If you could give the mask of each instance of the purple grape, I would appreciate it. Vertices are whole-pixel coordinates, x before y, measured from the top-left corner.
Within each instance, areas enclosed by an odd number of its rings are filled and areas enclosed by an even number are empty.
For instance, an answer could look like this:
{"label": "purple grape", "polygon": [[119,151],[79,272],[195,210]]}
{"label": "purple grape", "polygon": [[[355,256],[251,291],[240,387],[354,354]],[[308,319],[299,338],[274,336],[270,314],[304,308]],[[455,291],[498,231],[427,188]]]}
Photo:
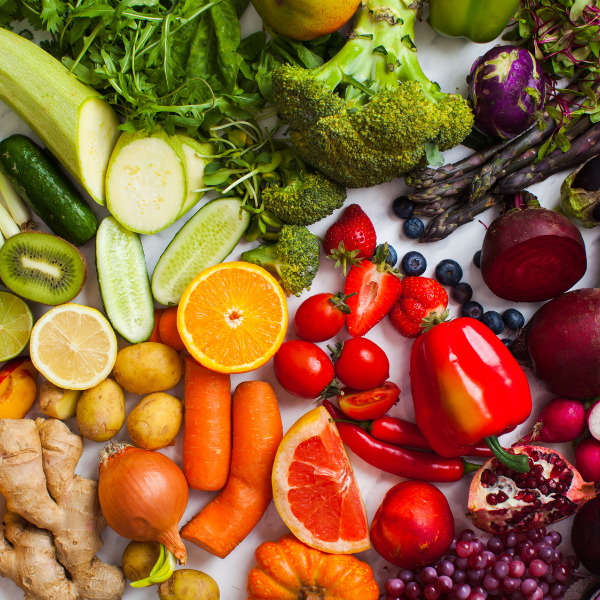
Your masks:
{"label": "purple grape", "polygon": [[437,578],[437,572],[433,567],[429,566],[424,568],[423,568],[420,574],[421,579],[423,583],[428,584],[434,582]]}
{"label": "purple grape", "polygon": [[402,569],[398,574],[398,579],[402,580],[406,585],[414,580],[414,575],[413,571],[406,569]]}
{"label": "purple grape", "polygon": [[427,600],[436,600],[440,597],[440,593],[433,584],[430,584],[425,587],[424,591],[424,595],[426,599]]}
{"label": "purple grape", "polygon": [[473,569],[483,569],[486,565],[486,557],[481,553],[477,554],[473,554],[467,558],[469,566]]}
{"label": "purple grape", "polygon": [[544,595],[541,589],[542,588],[537,587],[534,591],[533,593],[528,596],[528,600],[542,600],[542,599]]}
{"label": "purple grape", "polygon": [[469,556],[473,553],[473,548],[471,542],[467,540],[462,540],[457,544],[456,551],[459,557],[465,558]]}
{"label": "purple grape", "polygon": [[562,541],[562,537],[560,533],[556,531],[552,531],[548,533],[548,537],[552,538],[554,547],[556,547],[560,545]]}
{"label": "purple grape", "polygon": [[465,583],[459,585],[454,588],[454,594],[458,600],[467,600],[471,592],[471,589],[469,585]]}
{"label": "purple grape", "polygon": [[523,549],[530,546],[532,547],[534,543],[526,539],[524,539],[519,541],[516,547],[518,552],[522,554]]}
{"label": "purple grape", "polygon": [[497,561],[503,561],[509,563],[513,560],[513,556],[510,554],[505,550],[504,552],[500,554],[497,558]]}
{"label": "purple grape", "polygon": [[556,543],[553,537],[549,535],[547,535],[541,540],[546,543],[553,548],[554,548]]}
{"label": "purple grape", "polygon": [[543,580],[550,584],[556,582],[557,580],[554,576],[552,572],[552,569],[548,569],[545,575],[541,576]]}
{"label": "purple grape", "polygon": [[507,548],[512,548],[516,546],[518,542],[518,538],[516,534],[513,532],[509,532],[505,534],[504,534],[502,538],[503,543],[506,549]]}
{"label": "purple grape", "polygon": [[467,570],[467,576],[469,580],[470,583],[480,583],[485,575],[484,570],[485,569],[480,568],[478,569],[471,569]]}
{"label": "purple grape", "polygon": [[565,593],[566,587],[565,585],[559,582],[555,582],[557,583],[554,583],[550,586],[549,591],[550,595],[556,598],[561,596]]}
{"label": "purple grape", "polygon": [[469,567],[469,563],[467,558],[459,557],[457,557],[455,564],[457,568],[464,570],[468,569]]}
{"label": "purple grape", "polygon": [[519,590],[521,582],[520,579],[512,577],[506,577],[502,582],[502,587],[505,592],[509,594],[512,594],[518,590]]}
{"label": "purple grape", "polygon": [[504,549],[504,545],[499,537],[492,537],[487,543],[487,549],[492,552],[496,555],[501,553]]}
{"label": "purple grape", "polygon": [[542,581],[538,583],[539,588],[542,589],[543,594],[546,595],[549,593],[549,587],[550,587],[548,583]]}
{"label": "purple grape", "polygon": [[486,559],[485,568],[491,567],[491,566],[495,564],[496,560],[496,555],[492,552],[488,550],[485,550],[482,554],[485,558]]}
{"label": "purple grape", "polygon": [[475,539],[471,541],[473,552],[475,554],[483,553],[484,548],[483,544],[479,539]]}
{"label": "purple grape", "polygon": [[502,582],[491,574],[486,574],[483,580],[483,586],[488,590],[492,592],[499,589]]}
{"label": "purple grape", "polygon": [[394,596],[401,596],[404,591],[405,587],[405,583],[400,579],[396,578],[397,579],[388,579],[385,584],[385,590],[389,595]]}
{"label": "purple grape", "polygon": [[463,541],[470,541],[475,539],[476,535],[474,531],[470,529],[466,529],[461,532],[459,536],[459,540]]}
{"label": "purple grape", "polygon": [[455,584],[464,584],[467,580],[467,574],[465,570],[457,569],[456,569],[452,575],[452,579]]}
{"label": "purple grape", "polygon": [[552,571],[552,575],[559,581],[565,581],[567,578],[569,573],[566,565],[561,563],[554,566]]}
{"label": "purple grape", "polygon": [[517,554],[517,549],[515,548],[509,548],[505,550],[505,554],[506,553],[512,557],[515,557]]}
{"label": "purple grape", "polygon": [[476,593],[472,593],[468,596],[468,600],[485,600],[486,598],[487,597],[478,592],[474,592]]}
{"label": "purple grape", "polygon": [[540,577],[546,573],[547,567],[546,563],[539,559],[534,559],[529,566],[529,571],[532,576],[536,577]]}
{"label": "purple grape", "polygon": [[516,577],[520,578],[524,574],[525,570],[525,564],[521,561],[517,560],[513,560],[509,565],[509,575],[512,577]]}
{"label": "purple grape", "polygon": [[548,564],[553,560],[554,556],[554,549],[549,546],[545,546],[538,549],[538,558],[542,560]]}
{"label": "purple grape", "polygon": [[455,564],[458,557],[454,555],[448,555],[450,556],[446,556],[445,559],[446,560],[450,562],[454,565]]}
{"label": "purple grape", "polygon": [[476,593],[478,593],[484,596],[484,598],[487,598],[488,594],[488,591],[485,589],[480,585],[480,586],[473,587],[471,591],[471,594]]}
{"label": "purple grape", "polygon": [[457,537],[455,536],[452,541],[451,546],[450,544],[449,550],[455,550],[458,542],[459,541]]}
{"label": "purple grape", "polygon": [[536,548],[532,546],[526,546],[521,551],[521,557],[523,561],[527,564],[533,561],[537,556],[538,552]]}
{"label": "purple grape", "polygon": [[521,586],[521,592],[527,596],[531,595],[538,587],[537,582],[531,578],[527,578],[522,581]]}
{"label": "purple grape", "polygon": [[518,591],[512,594],[512,600],[526,600],[527,597],[520,591]]}
{"label": "purple grape", "polygon": [[450,576],[454,573],[455,568],[453,563],[448,560],[444,560],[438,565],[437,572],[439,575]]}
{"label": "purple grape", "polygon": [[447,593],[451,591],[454,585],[453,581],[450,577],[446,575],[441,575],[443,576],[438,577],[436,584],[436,589],[441,593]]}
{"label": "purple grape", "polygon": [[550,595],[549,594],[545,595],[542,599],[543,600],[554,600],[554,598]]}
{"label": "purple grape", "polygon": [[526,534],[527,539],[532,542],[536,542],[542,539],[543,537],[542,532],[538,529],[530,529]]}
{"label": "purple grape", "polygon": [[580,565],[580,561],[577,556],[573,555],[567,555],[565,558],[565,563],[569,571],[573,571],[577,569]]}
{"label": "purple grape", "polygon": [[412,581],[407,584],[405,588],[405,596],[410,600],[415,600],[421,596],[423,592],[422,587],[416,582]]}
{"label": "purple grape", "polygon": [[509,564],[504,561],[497,561],[492,568],[492,573],[497,579],[501,580],[509,575]]}
{"label": "purple grape", "polygon": [[563,559],[563,556],[561,551],[556,549],[554,551],[554,556],[552,561],[553,565],[555,563],[561,563]]}

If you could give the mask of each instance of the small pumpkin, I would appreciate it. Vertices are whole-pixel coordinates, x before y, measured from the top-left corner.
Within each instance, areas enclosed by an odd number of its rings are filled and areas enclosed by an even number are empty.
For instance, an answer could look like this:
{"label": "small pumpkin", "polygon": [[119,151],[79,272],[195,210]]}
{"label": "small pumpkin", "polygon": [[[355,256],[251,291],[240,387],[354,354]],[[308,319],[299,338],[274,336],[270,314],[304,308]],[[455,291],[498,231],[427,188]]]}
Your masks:
{"label": "small pumpkin", "polygon": [[265,542],[256,549],[255,558],[257,565],[249,573],[247,584],[248,600],[377,600],[379,596],[379,589],[369,565],[349,555],[330,554],[311,548],[298,540],[293,534],[287,534],[280,538],[278,542]]}

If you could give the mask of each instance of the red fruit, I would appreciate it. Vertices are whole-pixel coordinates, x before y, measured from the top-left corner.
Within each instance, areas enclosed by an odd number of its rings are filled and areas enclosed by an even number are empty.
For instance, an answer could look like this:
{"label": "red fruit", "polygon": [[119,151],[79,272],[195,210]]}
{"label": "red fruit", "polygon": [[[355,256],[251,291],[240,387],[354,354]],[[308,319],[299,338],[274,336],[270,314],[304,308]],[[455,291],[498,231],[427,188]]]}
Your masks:
{"label": "red fruit", "polygon": [[349,307],[346,303],[348,297],[341,293],[335,295],[328,293],[321,293],[308,298],[300,305],[296,313],[294,323],[296,334],[304,340],[311,342],[321,342],[326,341],[337,335],[342,328],[350,311]]}
{"label": "red fruit", "polygon": [[364,261],[359,265],[352,266],[345,282],[345,295],[356,294],[348,299],[348,305],[351,312],[347,319],[348,332],[354,337],[362,336],[378,323],[388,314],[399,299],[402,292],[402,286],[400,273],[385,262],[385,257],[380,254],[371,261]]}
{"label": "red fruit", "polygon": [[370,533],[373,546],[382,557],[393,564],[408,569],[413,569],[433,563],[444,555],[452,543],[455,531],[453,516],[446,498],[442,492],[429,483],[417,481],[406,481],[392,487],[386,494],[381,505],[378,509],[372,522]]}
{"label": "red fruit", "polygon": [[285,390],[295,396],[308,399],[317,398],[331,383],[334,378],[334,369],[330,359],[324,351],[313,343],[300,340],[284,342],[274,357],[274,370],[277,380]]}
{"label": "red fruit", "polygon": [[562,520],[572,515],[586,502],[596,496],[593,484],[585,482],[579,472],[559,453],[544,447],[530,446],[517,446],[510,450],[516,454],[527,454],[530,458],[530,471],[525,474],[514,473],[495,458],[487,461],[477,472],[471,484],[468,502],[468,516],[479,529],[495,534],[511,531],[518,533]]}
{"label": "red fruit", "polygon": [[345,388],[342,390],[343,394],[337,394],[339,406],[342,412],[351,419],[364,420],[368,420],[375,419],[387,413],[397,401],[401,391],[399,387],[394,383],[390,381],[386,381],[381,385],[371,390],[361,391]]}
{"label": "red fruit", "polygon": [[600,497],[597,498],[587,503],[577,514],[573,522],[571,533],[571,542],[574,550],[584,567],[594,574],[600,577]]}
{"label": "red fruit", "polygon": [[329,227],[324,239],[323,244],[326,256],[332,260],[336,261],[336,267],[343,263],[343,270],[345,276],[347,263],[353,264],[359,264],[362,259],[367,259],[373,256],[376,245],[376,233],[372,222],[359,205],[351,204],[346,209],[339,220]]}
{"label": "red fruit", "polygon": [[335,372],[339,380],[345,385],[356,390],[369,390],[380,386],[389,376],[389,361],[384,351],[376,344],[367,338],[357,337],[348,340],[337,345],[332,357],[334,361]]}
{"label": "red fruit", "polygon": [[448,295],[443,286],[434,279],[422,277],[407,277],[402,282],[402,294],[399,301],[390,312],[390,321],[393,327],[403,336],[409,338],[415,338],[422,334],[425,329],[420,325],[437,317],[441,319],[448,305]]}

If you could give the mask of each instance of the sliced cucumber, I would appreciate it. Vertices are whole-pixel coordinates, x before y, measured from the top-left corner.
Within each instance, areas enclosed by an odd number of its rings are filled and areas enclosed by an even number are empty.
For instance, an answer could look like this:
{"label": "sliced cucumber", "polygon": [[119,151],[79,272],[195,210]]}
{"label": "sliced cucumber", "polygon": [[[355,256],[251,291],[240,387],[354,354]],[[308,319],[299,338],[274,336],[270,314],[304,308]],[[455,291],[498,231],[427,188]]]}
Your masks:
{"label": "sliced cucumber", "polygon": [[114,329],[125,339],[131,343],[141,343],[151,336],[155,324],[153,302],[143,249],[139,236],[123,227],[112,217],[107,217],[102,222],[96,235],[96,264],[98,280],[104,309]]}
{"label": "sliced cucumber", "polygon": [[188,193],[185,157],[180,145],[164,132],[158,132],[149,137],[144,131],[133,133],[123,133],[112,154],[107,171],[106,184],[107,207],[113,216],[128,230],[139,233],[154,234],[166,228],[178,218]]}
{"label": "sliced cucumber", "polygon": [[166,305],[173,305],[178,303],[186,287],[198,273],[209,267],[220,263],[232,252],[249,225],[250,217],[248,211],[240,211],[241,201],[235,198],[224,198],[209,202],[196,213],[175,236],[160,258],[152,276],[152,291],[155,299],[160,303]]}

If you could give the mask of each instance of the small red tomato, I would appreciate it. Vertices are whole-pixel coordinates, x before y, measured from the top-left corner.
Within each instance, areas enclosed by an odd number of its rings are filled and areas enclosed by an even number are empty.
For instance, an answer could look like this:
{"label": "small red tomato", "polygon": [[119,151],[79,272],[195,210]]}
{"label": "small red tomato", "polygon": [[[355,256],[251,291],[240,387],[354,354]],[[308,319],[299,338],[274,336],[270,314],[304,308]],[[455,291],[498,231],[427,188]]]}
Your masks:
{"label": "small red tomato", "polygon": [[365,337],[356,337],[343,342],[343,346],[335,363],[335,372],[340,381],[345,385],[356,390],[369,390],[382,384],[389,376],[389,361],[384,351],[375,343]]}
{"label": "small red tomato", "polygon": [[351,310],[345,302],[348,297],[342,293],[334,295],[330,293],[321,293],[307,298],[297,309],[294,322],[296,334],[304,340],[311,342],[322,342],[330,339],[340,332]]}
{"label": "small red tomato", "polygon": [[334,378],[334,369],[330,359],[322,349],[310,342],[299,340],[284,342],[274,357],[274,371],[278,381],[284,389],[293,395],[302,398],[311,399],[319,397],[323,390],[328,387]]}
{"label": "small red tomato", "polygon": [[353,419],[360,420],[371,420],[383,416],[398,400],[401,390],[396,384],[390,381],[386,381],[381,385],[373,389],[364,391],[360,391],[348,388],[342,389],[343,395],[337,394],[340,410],[347,416]]}

